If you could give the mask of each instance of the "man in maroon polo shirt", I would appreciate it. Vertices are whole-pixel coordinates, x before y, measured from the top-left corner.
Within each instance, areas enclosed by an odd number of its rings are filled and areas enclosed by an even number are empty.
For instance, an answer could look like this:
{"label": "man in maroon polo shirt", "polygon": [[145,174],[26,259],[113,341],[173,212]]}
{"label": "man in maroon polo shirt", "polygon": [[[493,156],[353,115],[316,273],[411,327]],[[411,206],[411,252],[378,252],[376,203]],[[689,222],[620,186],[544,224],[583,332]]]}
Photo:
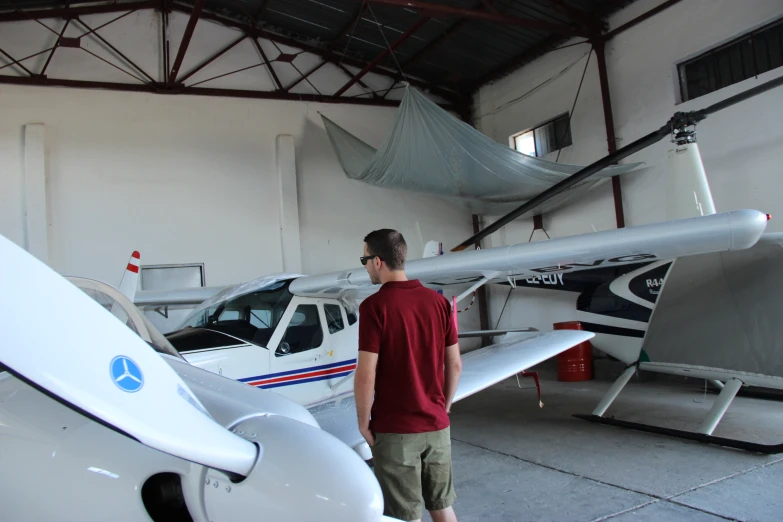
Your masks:
{"label": "man in maroon polo shirt", "polygon": [[403,237],[398,231],[383,229],[368,234],[364,240],[364,255],[361,260],[374,284],[383,284],[378,292],[363,301],[359,309],[359,344],[358,363],[354,382],[359,428],[372,450],[375,473],[383,492],[385,504],[384,514],[404,521],[419,521],[422,515],[422,499],[434,522],[457,522],[452,506],[455,498],[452,473],[449,413],[461,371],[461,362],[457,333],[453,325],[451,306],[443,296],[425,287],[417,280],[408,280],[403,269],[408,248]]}

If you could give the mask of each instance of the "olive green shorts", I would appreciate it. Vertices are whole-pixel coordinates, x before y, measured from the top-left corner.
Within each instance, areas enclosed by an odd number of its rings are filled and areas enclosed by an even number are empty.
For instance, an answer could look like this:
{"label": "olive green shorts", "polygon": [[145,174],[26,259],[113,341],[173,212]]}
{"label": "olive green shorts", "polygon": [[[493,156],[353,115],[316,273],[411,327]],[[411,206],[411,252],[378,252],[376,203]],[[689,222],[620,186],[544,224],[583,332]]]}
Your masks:
{"label": "olive green shorts", "polygon": [[409,434],[375,433],[375,443],[372,448],[374,471],[382,490],[385,505],[384,515],[407,521],[418,519],[422,517],[422,499],[425,508],[429,511],[445,509],[454,503],[456,496],[453,486],[450,428],[433,432]]}

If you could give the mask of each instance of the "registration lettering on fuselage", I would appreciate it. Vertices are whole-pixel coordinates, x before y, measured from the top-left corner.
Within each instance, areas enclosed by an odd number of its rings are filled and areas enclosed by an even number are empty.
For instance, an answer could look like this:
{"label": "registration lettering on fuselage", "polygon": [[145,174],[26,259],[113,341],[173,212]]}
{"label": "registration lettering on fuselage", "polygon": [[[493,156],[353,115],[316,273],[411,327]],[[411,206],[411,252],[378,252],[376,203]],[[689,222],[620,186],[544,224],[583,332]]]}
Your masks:
{"label": "registration lettering on fuselage", "polygon": [[588,269],[611,264],[622,264],[658,258],[653,254],[634,254],[606,259],[600,259],[596,260],[591,263],[571,263],[545,267],[530,269],[535,272],[542,273],[563,272],[578,269]]}

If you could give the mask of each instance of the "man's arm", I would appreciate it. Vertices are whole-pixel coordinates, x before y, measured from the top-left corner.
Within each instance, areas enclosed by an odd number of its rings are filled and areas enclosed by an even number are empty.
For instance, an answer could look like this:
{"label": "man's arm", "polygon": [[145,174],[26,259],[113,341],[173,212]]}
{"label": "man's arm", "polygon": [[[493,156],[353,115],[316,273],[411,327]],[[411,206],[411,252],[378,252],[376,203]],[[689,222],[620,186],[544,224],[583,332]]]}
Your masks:
{"label": "man's arm", "polygon": [[456,392],[460,375],[461,376],[462,366],[459,343],[446,347],[445,356],[444,395],[446,399],[446,411],[449,412],[452,404],[453,398]]}
{"label": "man's arm", "polygon": [[374,438],[369,428],[371,410],[375,386],[376,370],[378,354],[365,351],[358,351],[358,358],[357,367],[354,379],[354,389],[359,429],[362,434],[370,446],[374,445]]}

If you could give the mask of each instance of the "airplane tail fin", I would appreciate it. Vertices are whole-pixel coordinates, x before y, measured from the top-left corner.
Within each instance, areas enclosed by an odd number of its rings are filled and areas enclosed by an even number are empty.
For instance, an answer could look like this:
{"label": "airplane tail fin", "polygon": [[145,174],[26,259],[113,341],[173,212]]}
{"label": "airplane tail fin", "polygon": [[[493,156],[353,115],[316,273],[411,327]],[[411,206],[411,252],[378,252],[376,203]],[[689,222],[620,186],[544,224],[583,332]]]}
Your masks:
{"label": "airplane tail fin", "polygon": [[641,351],[645,336],[667,276],[673,264],[673,259],[629,264],[620,266],[600,267],[595,269],[557,274],[544,274],[515,281],[516,286],[579,293],[576,303],[576,319],[580,321],[584,329],[597,334],[591,343],[607,354],[628,364],[636,363],[642,355]]}
{"label": "airplane tail fin", "polygon": [[431,240],[426,243],[423,254],[422,258],[435,257],[443,254],[443,250],[442,243],[435,241]]}
{"label": "airplane tail fin", "polygon": [[134,251],[129,260],[127,266],[120,283],[119,290],[132,302],[134,301],[139,274],[140,254],[138,251]]}
{"label": "airplane tail fin", "polygon": [[693,129],[680,129],[675,132],[674,147],[668,151],[668,170],[666,195],[667,199],[667,220],[674,220],[713,214],[717,213],[715,207],[706,174],[695,138]]}
{"label": "airplane tail fin", "polygon": [[628,364],[633,364],[643,358],[642,348],[647,331],[674,260],[664,260],[640,265],[627,265],[615,277],[609,278],[604,282],[585,289],[577,299],[577,317],[585,330],[593,332],[597,336],[592,340],[593,345],[611,356]]}

